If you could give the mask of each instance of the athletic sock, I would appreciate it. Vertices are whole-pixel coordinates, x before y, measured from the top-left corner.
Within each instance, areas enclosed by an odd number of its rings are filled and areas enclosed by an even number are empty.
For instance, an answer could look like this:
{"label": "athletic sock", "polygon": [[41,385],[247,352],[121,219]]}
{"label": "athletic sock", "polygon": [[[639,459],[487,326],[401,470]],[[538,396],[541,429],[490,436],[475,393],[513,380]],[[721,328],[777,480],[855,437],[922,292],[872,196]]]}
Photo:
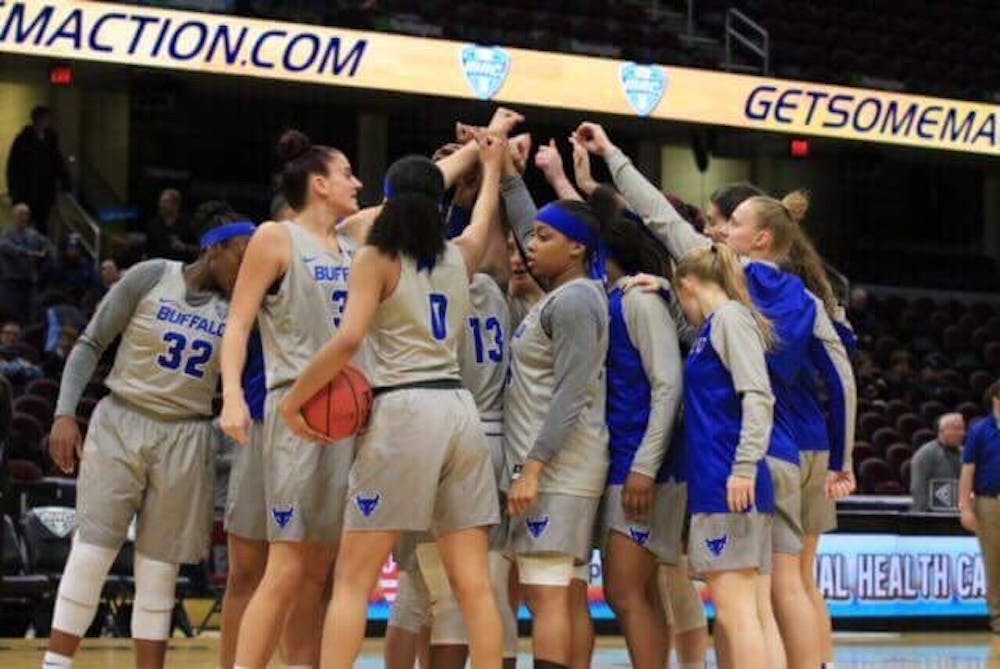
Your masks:
{"label": "athletic sock", "polygon": [[46,651],[44,655],[42,667],[45,669],[59,667],[72,667],[73,662],[73,658],[69,657],[50,651]]}
{"label": "athletic sock", "polygon": [[821,669],[834,669],[835,662],[825,662],[821,664]]}
{"label": "athletic sock", "polygon": [[567,669],[567,665],[545,660],[535,659],[533,665],[534,669]]}

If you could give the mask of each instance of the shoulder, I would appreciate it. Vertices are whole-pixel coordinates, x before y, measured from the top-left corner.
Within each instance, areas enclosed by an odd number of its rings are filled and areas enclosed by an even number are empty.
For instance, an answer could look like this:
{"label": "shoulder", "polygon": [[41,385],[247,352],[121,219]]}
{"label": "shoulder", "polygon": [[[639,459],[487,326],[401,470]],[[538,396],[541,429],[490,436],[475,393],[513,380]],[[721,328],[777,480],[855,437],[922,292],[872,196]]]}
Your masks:
{"label": "shoulder", "polygon": [[139,262],[127,269],[124,273],[122,278],[133,277],[153,277],[160,278],[172,265],[176,265],[177,263],[161,258],[156,258]]}
{"label": "shoulder", "polygon": [[292,232],[291,227],[286,222],[270,221],[266,221],[258,226],[254,232],[251,241],[259,244],[290,239]]}
{"label": "shoulder", "polygon": [[713,331],[731,328],[750,327],[756,328],[756,324],[749,308],[742,304],[734,300],[730,300],[719,307],[714,313],[712,319]]}
{"label": "shoulder", "polygon": [[557,293],[553,295],[547,306],[551,311],[568,314],[606,313],[606,299],[602,293],[587,282],[578,281],[564,287]]}

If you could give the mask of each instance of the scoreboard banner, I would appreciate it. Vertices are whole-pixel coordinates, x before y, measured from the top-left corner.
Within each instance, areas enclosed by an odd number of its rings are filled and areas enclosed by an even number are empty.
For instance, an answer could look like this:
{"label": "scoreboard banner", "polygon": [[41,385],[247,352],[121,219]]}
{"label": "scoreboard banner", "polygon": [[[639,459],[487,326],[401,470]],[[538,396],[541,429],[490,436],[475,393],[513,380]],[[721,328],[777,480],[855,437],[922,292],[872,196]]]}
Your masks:
{"label": "scoreboard banner", "polygon": [[1000,152],[1000,106],[983,102],[964,101],[703,70],[407,36],[213,14],[75,0],[0,0],[0,52],[61,59],[78,59],[130,65],[439,96],[488,100],[514,105],[528,105],[631,116],[992,155]]}
{"label": "scoreboard banner", "polygon": [[[816,567],[817,583],[828,604],[832,616],[836,619],[922,617],[984,617],[988,614],[985,599],[986,579],[978,540],[971,536],[904,536],[884,534],[838,534],[824,535],[821,539]],[[370,615],[373,619],[386,619],[397,592],[398,574],[395,564],[390,562],[384,568],[372,600]],[[603,595],[601,555],[594,551],[590,568],[589,596],[593,618],[610,619],[613,615]],[[703,599],[710,617],[715,614],[707,589],[701,589]],[[521,617],[527,617],[527,611],[522,606]]]}

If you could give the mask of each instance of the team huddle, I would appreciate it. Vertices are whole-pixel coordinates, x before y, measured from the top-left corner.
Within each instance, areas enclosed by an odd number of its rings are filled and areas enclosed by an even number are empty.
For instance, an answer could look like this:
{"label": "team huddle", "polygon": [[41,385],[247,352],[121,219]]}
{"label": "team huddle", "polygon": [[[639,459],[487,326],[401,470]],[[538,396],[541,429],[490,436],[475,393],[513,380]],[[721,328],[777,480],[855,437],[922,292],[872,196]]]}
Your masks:
{"label": "team huddle", "polygon": [[[59,589],[45,667],[69,666],[97,608],[104,579],[135,518],[135,592],[132,623],[138,666],[163,666],[179,565],[203,560],[211,531],[215,448],[213,399],[222,380],[221,429],[240,445],[231,475],[226,510],[230,575],[223,609],[221,667],[265,667],[277,650],[287,667],[352,667],[361,652],[371,593],[390,554],[401,567],[400,588],[386,640],[386,666],[515,666],[518,648],[516,609],[523,602],[532,613],[534,667],[589,667],[593,641],[586,595],[591,551],[602,550],[606,596],[621,624],[634,667],[666,667],[672,643],[683,667],[704,667],[708,642],[704,609],[693,580],[706,582],[717,611],[715,649],[722,667],[832,667],[830,620],[812,574],[819,536],[835,526],[834,501],[854,490],[851,456],[856,395],[848,353],[854,339],[815,250],[799,226],[799,208],[769,197],[748,184],[727,185],[714,195],[703,234],[614,146],[601,126],[584,122],[571,135],[576,186],[566,176],[554,142],[541,146],[534,159],[560,198],[538,208],[522,178],[531,148],[520,113],[499,108],[487,127],[457,126],[457,140],[430,157],[408,156],[389,166],[381,205],[360,209],[358,181],[345,154],[289,130],[279,142],[284,210],[259,227],[224,206],[207,213],[199,260],[190,265],[153,259],[136,265],[110,290],[66,363],[51,440],[53,460],[68,473],[79,463],[77,532]],[[360,433],[333,443],[307,423],[302,410],[349,366],[365,373],[375,395],[369,423]],[[75,420],[76,407],[103,351],[120,335],[114,366],[83,441]],[[614,186],[591,178],[591,154],[605,160]]]}

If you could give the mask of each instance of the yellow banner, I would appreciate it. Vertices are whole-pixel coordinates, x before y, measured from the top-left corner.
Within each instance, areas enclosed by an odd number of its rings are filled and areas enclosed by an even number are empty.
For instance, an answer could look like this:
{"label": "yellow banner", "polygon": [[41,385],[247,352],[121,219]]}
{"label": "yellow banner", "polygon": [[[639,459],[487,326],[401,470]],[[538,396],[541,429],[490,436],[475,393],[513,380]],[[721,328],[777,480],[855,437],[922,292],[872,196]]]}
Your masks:
{"label": "yellow banner", "polygon": [[999,106],[995,105],[658,65],[646,65],[613,60],[290,23],[76,0],[20,1],[0,0],[0,52],[64,59],[77,59],[321,84],[487,100],[734,127],[997,155]]}

